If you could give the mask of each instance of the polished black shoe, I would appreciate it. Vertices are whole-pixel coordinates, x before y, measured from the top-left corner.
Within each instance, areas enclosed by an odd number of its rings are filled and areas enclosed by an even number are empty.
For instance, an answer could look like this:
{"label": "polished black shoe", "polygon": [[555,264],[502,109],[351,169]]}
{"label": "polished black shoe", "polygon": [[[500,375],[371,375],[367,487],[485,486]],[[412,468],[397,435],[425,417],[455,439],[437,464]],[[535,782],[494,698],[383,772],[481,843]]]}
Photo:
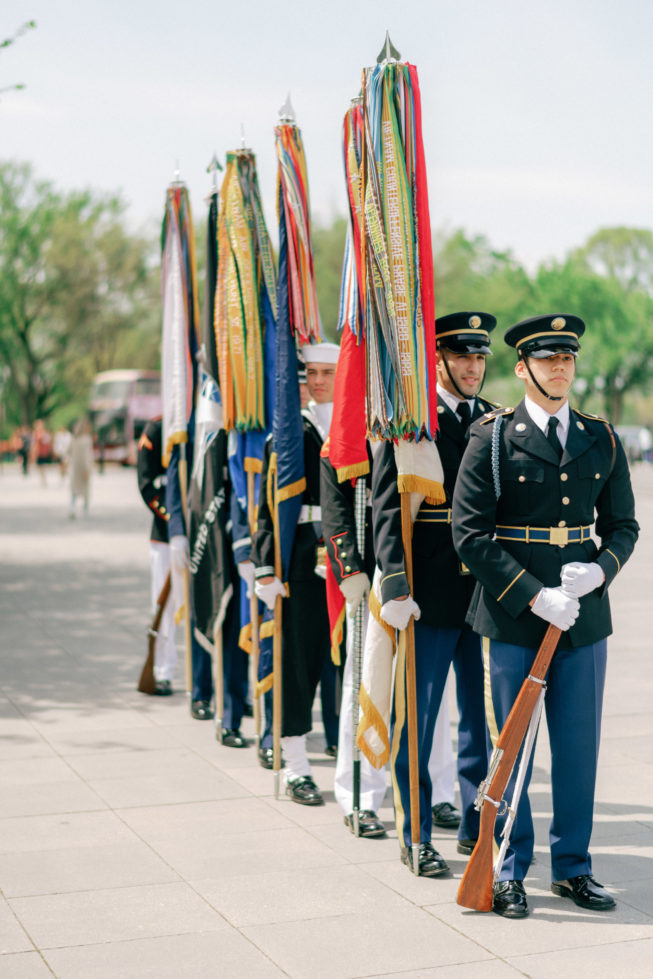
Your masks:
{"label": "polished black shoe", "polygon": [[590,910],[599,911],[613,910],[616,906],[616,902],[605,888],[589,874],[572,877],[567,880],[551,883],[551,889],[554,894],[572,899],[577,906]]}
{"label": "polished black shoe", "polygon": [[[430,842],[419,843],[418,860],[419,858],[419,876],[432,877],[441,875],[449,871],[449,866],[441,855],[435,850]],[[413,866],[412,847],[402,847],[401,854],[401,861],[413,870]]]}
{"label": "polished black shoe", "polygon": [[325,749],[325,753],[329,758],[337,759],[337,755],[338,751],[337,746],[333,745],[328,745]]}
{"label": "polished black shoe", "polygon": [[500,882],[494,885],[493,905],[492,910],[499,915],[509,918],[523,918],[529,914],[525,889],[522,881],[514,880]]}
{"label": "polished black shoe", "polygon": [[244,748],[248,746],[247,740],[242,736],[240,732],[227,729],[223,729],[221,737],[221,745],[234,748]]}
{"label": "polished black shoe", "polygon": [[469,839],[463,839],[457,841],[456,849],[458,853],[468,856],[471,855],[476,845],[477,840]]}
{"label": "polished black shoe", "polygon": [[[376,837],[381,837],[386,835],[385,827],[374,811],[368,810],[359,810],[358,816],[359,832],[359,836],[371,838]],[[344,816],[344,823],[354,834],[354,812]]]}
{"label": "polished black shoe", "polygon": [[433,825],[440,828],[449,829],[456,829],[460,825],[461,819],[461,813],[450,802],[441,802],[432,807],[432,813]]}
{"label": "polished black shoe", "polygon": [[214,712],[209,701],[199,700],[191,701],[191,707],[190,711],[192,718],[200,720],[211,720],[214,716]]}
{"label": "polished black shoe", "polygon": [[324,804],[324,801],[313,779],[309,776],[302,776],[286,783],[286,793],[293,801],[303,805],[315,806]]}
{"label": "polished black shoe", "polygon": [[155,687],[154,694],[157,696],[169,696],[173,694],[173,690],[172,685],[170,680],[163,680],[159,681],[155,681]]}

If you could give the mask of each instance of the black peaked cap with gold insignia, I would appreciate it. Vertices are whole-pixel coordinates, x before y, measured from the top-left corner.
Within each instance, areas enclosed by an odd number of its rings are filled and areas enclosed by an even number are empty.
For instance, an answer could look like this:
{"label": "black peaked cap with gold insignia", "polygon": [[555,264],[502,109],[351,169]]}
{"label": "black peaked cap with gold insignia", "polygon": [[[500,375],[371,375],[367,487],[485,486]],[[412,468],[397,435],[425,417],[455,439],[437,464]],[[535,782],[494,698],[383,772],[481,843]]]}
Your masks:
{"label": "black peaked cap with gold insignia", "polygon": [[519,355],[542,359],[561,353],[571,353],[575,356],[580,348],[579,338],[585,332],[585,323],[578,316],[565,314],[537,316],[519,322],[508,329],[504,337],[505,343],[516,349]]}
{"label": "black peaked cap with gold insignia", "polygon": [[438,345],[459,354],[472,353],[491,354],[489,333],[495,328],[497,322],[495,317],[487,313],[467,311],[454,313],[439,317],[435,321],[436,341]]}

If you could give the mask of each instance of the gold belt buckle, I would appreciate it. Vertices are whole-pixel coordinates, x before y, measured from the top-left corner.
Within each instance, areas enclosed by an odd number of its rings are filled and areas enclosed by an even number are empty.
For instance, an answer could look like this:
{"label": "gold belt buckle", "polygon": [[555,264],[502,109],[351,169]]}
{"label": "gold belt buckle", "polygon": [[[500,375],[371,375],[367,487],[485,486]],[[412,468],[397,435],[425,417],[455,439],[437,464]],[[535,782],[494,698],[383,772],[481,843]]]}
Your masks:
{"label": "gold belt buckle", "polygon": [[569,528],[565,527],[550,527],[550,543],[555,546],[564,547],[568,544],[568,532]]}

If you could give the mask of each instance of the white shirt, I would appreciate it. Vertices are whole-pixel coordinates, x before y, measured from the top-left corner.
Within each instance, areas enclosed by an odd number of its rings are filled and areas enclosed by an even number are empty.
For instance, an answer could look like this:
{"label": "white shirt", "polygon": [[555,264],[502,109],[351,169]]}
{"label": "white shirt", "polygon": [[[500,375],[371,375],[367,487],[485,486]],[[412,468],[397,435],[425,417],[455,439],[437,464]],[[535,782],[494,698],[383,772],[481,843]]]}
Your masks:
{"label": "white shirt", "polygon": [[441,400],[455,413],[457,413],[457,409],[463,400],[466,400],[470,407],[470,413],[474,411],[476,401],[475,397],[469,399],[462,399],[457,396],[450,393],[439,384],[437,384],[437,397]]}
{"label": "white shirt", "polygon": [[333,411],[333,402],[317,403],[311,399],[303,412],[315,426],[324,441],[328,437]]}
{"label": "white shirt", "polygon": [[569,430],[570,416],[569,402],[566,400],[554,415],[552,415],[533,401],[526,395],[524,401],[525,407],[531,419],[546,436],[549,420],[552,416],[558,419],[557,435],[563,449],[565,448]]}

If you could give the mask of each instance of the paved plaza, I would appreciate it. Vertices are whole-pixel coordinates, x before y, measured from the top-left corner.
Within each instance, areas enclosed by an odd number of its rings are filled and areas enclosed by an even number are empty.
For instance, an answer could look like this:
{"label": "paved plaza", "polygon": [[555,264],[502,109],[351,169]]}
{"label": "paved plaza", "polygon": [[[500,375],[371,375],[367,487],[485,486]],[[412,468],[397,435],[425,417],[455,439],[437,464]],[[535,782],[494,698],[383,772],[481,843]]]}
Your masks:
{"label": "paved plaza", "polygon": [[[310,738],[312,768],[327,804],[309,809],[274,797],[273,774],[259,767],[254,748],[236,751],[216,744],[214,723],[193,721],[184,692],[167,699],[139,695],[135,686],[145,655],[149,612],[148,513],[138,494],[134,470],[111,468],[94,478],[90,515],[69,520],[67,487],[53,466],[44,488],[36,471],[23,478],[16,464],[6,464],[0,470],[0,971],[1,979],[178,979],[182,977],[332,979],[343,977],[482,979],[653,976],[653,467],[638,466],[633,473],[642,536],[633,558],[611,588],[615,634],[611,639],[593,845],[595,875],[619,900],[615,913],[593,914],[550,894],[547,834],[551,809],[547,739],[543,730],[537,749],[531,795],[536,827],[536,860],[526,883],[532,915],[521,922],[462,910],[454,901],[466,860],[456,853],[455,833],[435,830],[434,843],[453,868],[449,879],[418,879],[401,865],[388,792],[381,815],[391,831],[385,840],[357,840],[347,831],[333,795],[334,762],[326,757],[319,723]],[[244,734],[253,737],[253,721],[245,720]]]}

